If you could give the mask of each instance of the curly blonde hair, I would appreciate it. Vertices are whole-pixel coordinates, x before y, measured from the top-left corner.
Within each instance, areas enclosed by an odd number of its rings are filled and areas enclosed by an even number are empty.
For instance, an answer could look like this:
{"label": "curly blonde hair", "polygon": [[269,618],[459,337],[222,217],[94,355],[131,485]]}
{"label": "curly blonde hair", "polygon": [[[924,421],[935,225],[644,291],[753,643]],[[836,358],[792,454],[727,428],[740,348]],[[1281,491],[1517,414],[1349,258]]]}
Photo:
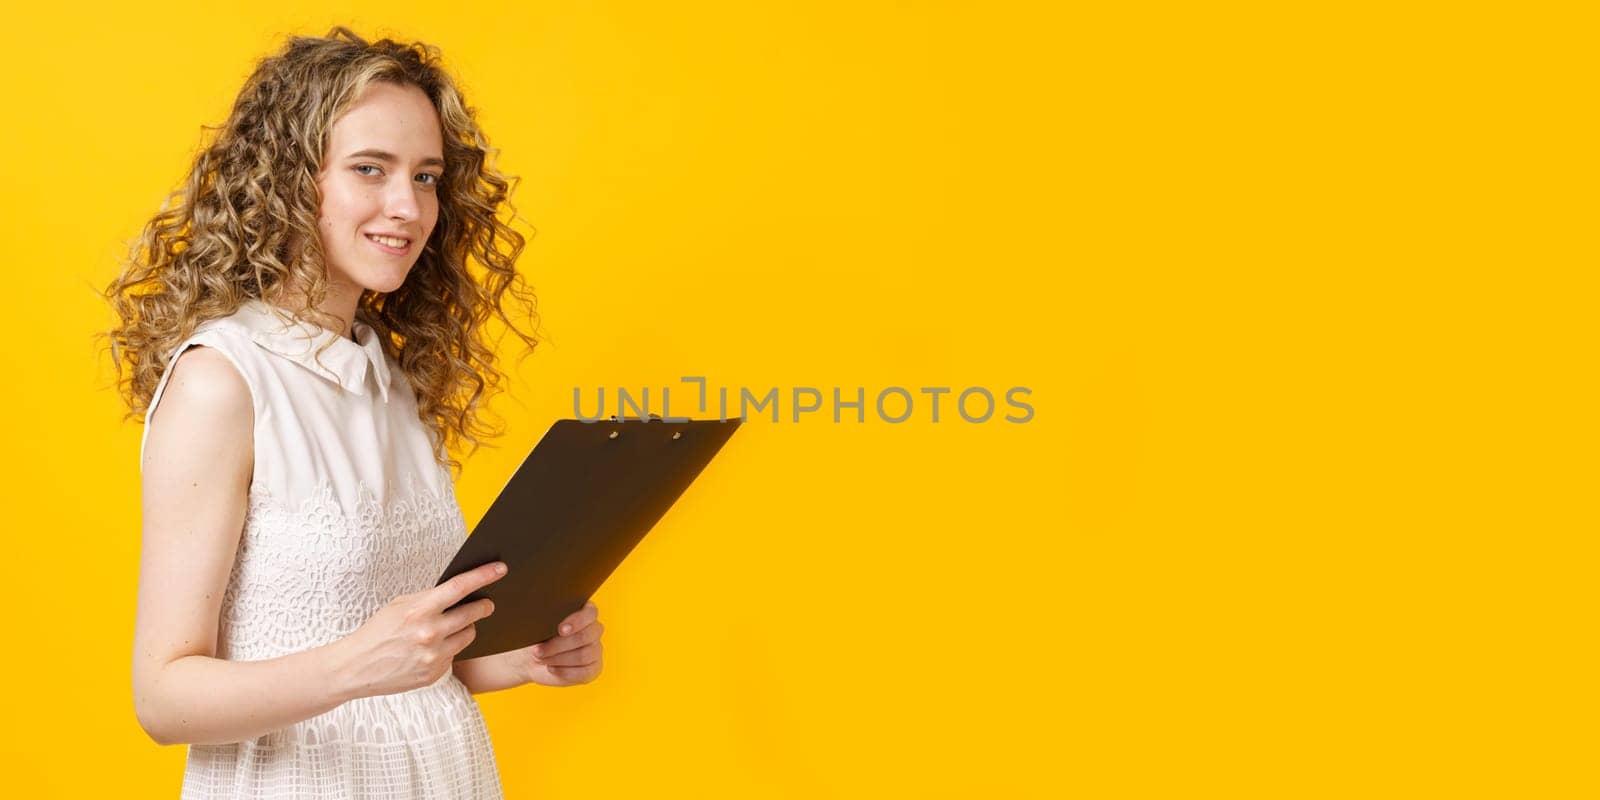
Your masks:
{"label": "curly blonde hair", "polygon": [[[495,169],[487,141],[451,77],[442,69],[437,48],[423,43],[367,42],[341,25],[324,37],[291,36],[283,50],[260,61],[239,93],[229,117],[195,159],[184,185],[172,192],[132,246],[118,277],[102,292],[121,322],[106,334],[118,385],[130,408],[127,417],[143,417],[173,349],[206,320],[228,316],[249,299],[273,300],[295,287],[305,306],[294,313],[321,326],[337,329],[343,324],[315,308],[327,296],[327,273],[317,225],[319,198],[317,182],[331,126],[372,82],[420,87],[436,108],[443,133],[445,168],[438,186],[439,214],[435,229],[403,285],[389,293],[362,291],[356,318],[372,327],[415,389],[419,414],[434,442],[436,459],[459,471],[461,464],[448,453],[466,443],[475,452],[484,439],[504,432],[481,419],[486,402],[503,382],[485,328],[492,314],[527,345],[524,357],[537,345],[535,296],[513,267],[526,242],[508,223],[517,217],[509,198],[518,180]],[[506,313],[501,300],[508,292],[526,308],[526,333]]]}

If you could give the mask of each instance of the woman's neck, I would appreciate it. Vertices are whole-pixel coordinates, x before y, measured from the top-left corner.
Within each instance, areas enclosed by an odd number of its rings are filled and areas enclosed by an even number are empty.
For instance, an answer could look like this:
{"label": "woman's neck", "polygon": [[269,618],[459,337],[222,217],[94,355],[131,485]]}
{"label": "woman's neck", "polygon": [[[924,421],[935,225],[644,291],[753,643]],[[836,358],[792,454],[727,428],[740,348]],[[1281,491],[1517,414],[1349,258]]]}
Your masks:
{"label": "woman's neck", "polygon": [[[343,338],[355,341],[353,330],[353,322],[361,292],[359,287],[340,284],[330,284],[323,301],[316,306],[317,310],[336,318],[340,326],[335,332]],[[288,310],[297,311],[305,304],[304,293],[297,291],[284,291],[271,302]]]}

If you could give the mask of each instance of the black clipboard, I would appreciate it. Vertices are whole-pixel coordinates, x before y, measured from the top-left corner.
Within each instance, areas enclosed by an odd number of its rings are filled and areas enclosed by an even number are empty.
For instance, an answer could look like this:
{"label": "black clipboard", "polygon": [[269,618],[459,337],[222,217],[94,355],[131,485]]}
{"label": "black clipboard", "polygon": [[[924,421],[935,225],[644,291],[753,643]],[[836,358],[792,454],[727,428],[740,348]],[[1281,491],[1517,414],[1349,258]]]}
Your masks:
{"label": "black clipboard", "polygon": [[468,596],[456,605],[487,597],[494,601],[495,613],[477,623],[475,640],[454,657],[463,660],[522,648],[556,636],[560,621],[581,608],[702,471],[739,426],[742,420],[664,421],[654,416],[647,420],[629,418],[592,422],[562,419],[553,424],[517,470],[440,577],[438,583],[487,563],[505,560],[510,570],[503,578]]}

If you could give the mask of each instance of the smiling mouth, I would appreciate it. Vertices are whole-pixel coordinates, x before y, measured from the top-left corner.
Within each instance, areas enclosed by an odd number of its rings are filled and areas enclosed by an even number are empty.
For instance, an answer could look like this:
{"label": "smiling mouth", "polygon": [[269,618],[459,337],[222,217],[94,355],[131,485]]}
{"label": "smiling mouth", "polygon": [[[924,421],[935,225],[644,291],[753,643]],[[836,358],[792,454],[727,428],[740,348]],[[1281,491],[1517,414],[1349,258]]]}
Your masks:
{"label": "smiling mouth", "polygon": [[403,253],[409,248],[410,240],[401,238],[368,234],[365,237],[384,249],[398,253]]}

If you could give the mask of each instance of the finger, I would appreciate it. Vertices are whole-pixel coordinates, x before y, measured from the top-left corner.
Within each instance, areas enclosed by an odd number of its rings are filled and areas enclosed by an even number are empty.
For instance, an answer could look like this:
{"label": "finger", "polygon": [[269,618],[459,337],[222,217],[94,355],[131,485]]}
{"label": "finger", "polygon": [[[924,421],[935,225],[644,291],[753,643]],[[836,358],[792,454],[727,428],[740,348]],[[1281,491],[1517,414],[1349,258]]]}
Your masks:
{"label": "finger", "polygon": [[586,683],[595,679],[603,668],[603,664],[598,661],[593,664],[574,667],[553,666],[548,668],[549,672],[554,676],[570,683]]}
{"label": "finger", "polygon": [[590,624],[598,619],[598,610],[591,600],[585,607],[574,613],[564,620],[559,627],[559,633],[563,635],[569,634]]}
{"label": "finger", "polygon": [[600,643],[596,642],[568,651],[544,658],[538,659],[542,663],[549,666],[581,666],[591,664],[599,659],[602,647]]}
{"label": "finger", "polygon": [[488,598],[483,598],[477,601],[459,606],[448,611],[443,615],[442,622],[443,630],[447,633],[453,633],[486,617],[493,613],[494,607],[493,601]]}
{"label": "finger", "polygon": [[604,630],[604,624],[597,621],[572,636],[556,637],[537,644],[533,646],[533,653],[536,658],[543,658],[547,656],[566,652],[599,640]]}
{"label": "finger", "polygon": [[475,639],[476,633],[475,625],[470,625],[446,637],[443,643],[446,652],[452,657],[464,649]]}
{"label": "finger", "polygon": [[555,637],[537,644],[533,648],[536,657],[564,652],[574,649],[588,643],[599,640],[605,628],[604,624],[597,621],[593,624],[582,629],[576,633],[569,636]]}
{"label": "finger", "polygon": [[506,573],[506,566],[504,562],[496,561],[462,573],[428,591],[428,604],[435,612],[441,612],[459,602],[468,595],[502,578]]}

